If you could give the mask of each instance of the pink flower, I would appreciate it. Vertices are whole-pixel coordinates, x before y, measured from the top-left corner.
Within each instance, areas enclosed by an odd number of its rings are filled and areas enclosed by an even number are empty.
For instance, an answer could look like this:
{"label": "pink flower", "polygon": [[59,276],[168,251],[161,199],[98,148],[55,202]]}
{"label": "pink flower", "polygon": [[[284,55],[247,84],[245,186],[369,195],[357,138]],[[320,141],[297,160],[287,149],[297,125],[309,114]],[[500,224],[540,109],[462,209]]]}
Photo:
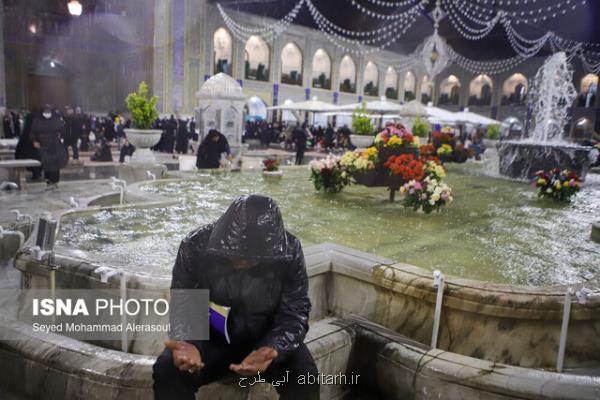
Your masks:
{"label": "pink flower", "polygon": [[414,185],[414,188],[417,190],[421,190],[423,187],[420,181],[416,181]]}

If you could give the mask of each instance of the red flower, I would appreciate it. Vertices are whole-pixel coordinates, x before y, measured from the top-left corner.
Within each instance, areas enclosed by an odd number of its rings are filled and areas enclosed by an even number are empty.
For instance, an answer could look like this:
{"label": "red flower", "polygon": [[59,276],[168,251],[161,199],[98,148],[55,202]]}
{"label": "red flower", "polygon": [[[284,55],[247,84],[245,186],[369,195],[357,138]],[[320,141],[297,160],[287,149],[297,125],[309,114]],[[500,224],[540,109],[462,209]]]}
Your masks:
{"label": "red flower", "polygon": [[403,180],[408,181],[414,179],[418,181],[422,180],[425,176],[424,165],[422,161],[415,159],[412,154],[401,154],[401,155],[389,157],[384,166],[391,171],[392,175],[401,176]]}

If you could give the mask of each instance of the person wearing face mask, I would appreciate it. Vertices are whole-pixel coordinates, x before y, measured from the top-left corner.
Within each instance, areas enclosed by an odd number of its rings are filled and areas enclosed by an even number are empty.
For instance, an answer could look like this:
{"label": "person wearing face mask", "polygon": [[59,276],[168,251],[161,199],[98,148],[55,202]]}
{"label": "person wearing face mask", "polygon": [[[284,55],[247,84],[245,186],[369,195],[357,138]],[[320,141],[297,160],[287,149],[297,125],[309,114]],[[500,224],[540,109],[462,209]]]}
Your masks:
{"label": "person wearing face mask", "polygon": [[45,177],[49,188],[56,188],[60,178],[60,170],[67,165],[68,160],[66,150],[61,139],[61,132],[63,128],[62,122],[58,116],[52,112],[50,106],[46,105],[42,110],[41,114],[34,116],[32,127],[33,144],[35,148],[39,150],[40,155]]}

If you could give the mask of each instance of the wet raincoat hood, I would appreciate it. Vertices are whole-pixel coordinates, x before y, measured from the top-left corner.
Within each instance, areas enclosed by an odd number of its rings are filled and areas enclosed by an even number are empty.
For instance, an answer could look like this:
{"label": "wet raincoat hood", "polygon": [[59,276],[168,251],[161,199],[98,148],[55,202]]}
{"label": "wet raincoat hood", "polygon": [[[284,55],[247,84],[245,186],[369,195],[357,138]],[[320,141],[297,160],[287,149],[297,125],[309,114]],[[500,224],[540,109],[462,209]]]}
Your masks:
{"label": "wet raincoat hood", "polygon": [[273,199],[257,195],[242,196],[234,201],[228,209],[217,221],[208,240],[206,251],[207,254],[225,257],[231,259],[241,259],[258,262],[290,261],[293,257],[288,251],[288,240],[279,208]]}

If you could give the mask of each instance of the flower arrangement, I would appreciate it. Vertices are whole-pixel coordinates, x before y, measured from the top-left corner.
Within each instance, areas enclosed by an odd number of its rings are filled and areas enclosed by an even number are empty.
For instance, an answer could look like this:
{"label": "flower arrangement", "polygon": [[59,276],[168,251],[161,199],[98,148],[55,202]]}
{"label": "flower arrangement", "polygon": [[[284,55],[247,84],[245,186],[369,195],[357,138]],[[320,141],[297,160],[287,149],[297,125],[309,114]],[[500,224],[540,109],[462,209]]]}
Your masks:
{"label": "flower arrangement", "polygon": [[538,191],[538,197],[545,197],[560,201],[567,201],[580,190],[581,184],[581,178],[574,172],[566,169],[562,170],[556,168],[549,171],[541,171],[536,172],[533,182],[534,187],[536,187]]}
{"label": "flower arrangement", "polygon": [[400,192],[403,197],[403,206],[412,208],[416,211],[420,210],[426,213],[430,213],[435,210],[439,212],[440,208],[453,200],[451,188],[441,181],[432,178],[428,176],[421,181],[416,180],[412,180],[406,183],[400,188]]}
{"label": "flower arrangement", "polygon": [[445,178],[446,174],[444,167],[438,163],[432,160],[429,160],[424,162],[424,171],[426,176],[433,180],[441,181]]}
{"label": "flower arrangement", "polygon": [[409,132],[400,124],[396,125],[389,125],[381,132],[376,136],[374,142],[377,147],[411,147],[420,148],[420,142],[419,138],[414,136]]}
{"label": "flower arrangement", "polygon": [[428,157],[433,156],[436,154],[436,150],[434,146],[431,144],[425,144],[420,147],[420,155],[423,157]]}
{"label": "flower arrangement", "polygon": [[438,148],[436,152],[438,156],[443,157],[449,156],[453,151],[451,145],[444,143]]}
{"label": "flower arrangement", "polygon": [[330,193],[338,193],[346,186],[350,184],[350,178],[345,168],[342,166],[340,158],[330,155],[321,160],[314,160],[309,163],[309,167],[311,171],[311,175],[309,179],[312,181],[317,191],[322,191]]}
{"label": "flower arrangement", "polygon": [[279,170],[280,163],[279,159],[267,158],[263,160],[263,171],[273,172]]}
{"label": "flower arrangement", "polygon": [[464,145],[459,143],[454,147],[452,155],[452,161],[459,163],[463,163],[467,161],[467,159],[472,158],[475,156],[475,152],[474,152],[473,148],[465,148],[465,146]]}
{"label": "flower arrangement", "polygon": [[[455,142],[455,137],[452,128],[446,127],[445,127],[438,131],[432,133],[432,137],[434,144],[439,143],[440,145],[444,143],[448,144],[452,145],[451,144]],[[440,146],[435,146],[438,147]]]}
{"label": "flower arrangement", "polygon": [[389,169],[392,176],[398,176],[404,181],[416,180],[418,181],[422,180],[425,176],[424,164],[421,160],[417,159],[411,154],[403,154],[396,156],[392,156],[385,162],[384,166]]}
{"label": "flower arrangement", "polygon": [[340,158],[340,164],[350,172],[360,172],[374,169],[379,160],[378,157],[378,150],[374,147],[370,147],[362,151],[347,152]]}

